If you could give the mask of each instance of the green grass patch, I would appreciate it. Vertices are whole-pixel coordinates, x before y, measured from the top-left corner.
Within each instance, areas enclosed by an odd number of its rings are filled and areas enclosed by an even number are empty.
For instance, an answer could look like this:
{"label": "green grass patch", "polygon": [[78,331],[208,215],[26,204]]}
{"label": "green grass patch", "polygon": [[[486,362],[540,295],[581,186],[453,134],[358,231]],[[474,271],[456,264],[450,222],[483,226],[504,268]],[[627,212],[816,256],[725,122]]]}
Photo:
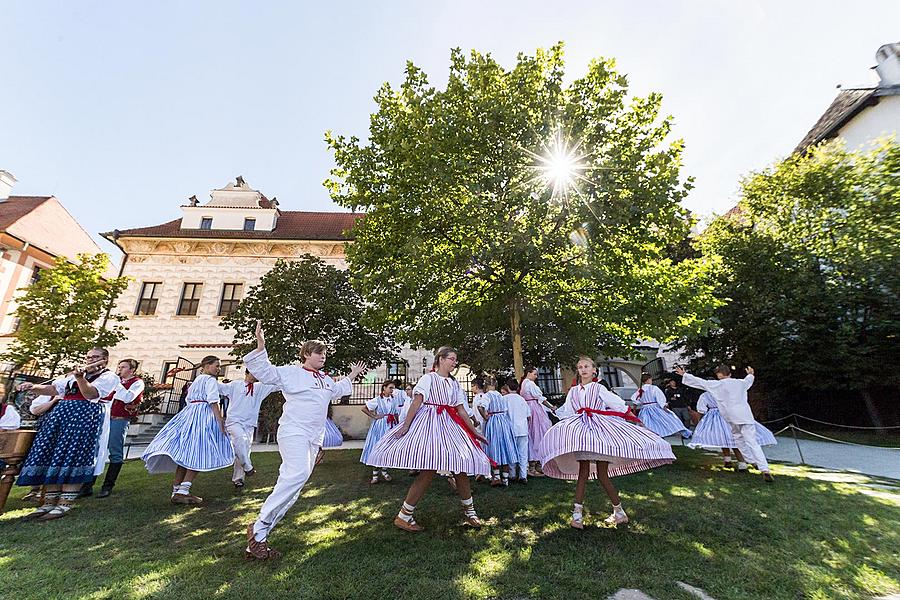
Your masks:
{"label": "green grass patch", "polygon": [[259,474],[243,492],[232,491],[229,469],[198,476],[194,491],[208,500],[202,508],[175,507],[169,503],[170,477],[147,475],[140,462],[128,462],[112,498],[82,500],[68,518],[46,523],[20,521],[30,509],[19,500],[26,490],[15,488],[4,515],[0,515],[0,583],[5,598],[177,599],[196,598],[308,599],[373,598],[435,599],[478,598],[604,598],[623,587],[640,589],[656,599],[691,598],[674,583],[679,580],[702,588],[718,600],[825,598],[865,598],[900,590],[900,502],[897,490],[869,486],[864,476],[847,477],[821,470],[774,465],[775,485],[764,485],[758,476],[724,471],[713,457],[676,446],[679,461],[673,465],[616,479],[632,524],[615,530],[599,527],[610,506],[598,484],[590,484],[586,504],[589,526],[581,532],[568,528],[574,484],[544,478],[504,490],[475,486],[476,507],[488,526],[479,531],[461,528],[459,502],[444,482],[437,479],[416,513],[427,531],[415,536],[390,526],[410,479],[396,471],[394,483],[369,486],[369,471],[358,462],[359,451],[331,451],[270,541],[286,555],[272,564],[243,560],[244,532],[277,478],[278,453],[259,453],[255,458]]}

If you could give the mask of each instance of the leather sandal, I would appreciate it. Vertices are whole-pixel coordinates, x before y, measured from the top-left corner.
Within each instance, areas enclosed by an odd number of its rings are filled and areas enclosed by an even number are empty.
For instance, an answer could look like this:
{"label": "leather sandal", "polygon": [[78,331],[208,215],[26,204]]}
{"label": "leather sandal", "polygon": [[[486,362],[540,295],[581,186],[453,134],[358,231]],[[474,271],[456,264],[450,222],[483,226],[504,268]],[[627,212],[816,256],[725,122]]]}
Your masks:
{"label": "leather sandal", "polygon": [[407,521],[398,516],[394,518],[393,524],[394,526],[408,532],[415,533],[421,532],[425,529],[417,523],[416,523],[414,519]]}

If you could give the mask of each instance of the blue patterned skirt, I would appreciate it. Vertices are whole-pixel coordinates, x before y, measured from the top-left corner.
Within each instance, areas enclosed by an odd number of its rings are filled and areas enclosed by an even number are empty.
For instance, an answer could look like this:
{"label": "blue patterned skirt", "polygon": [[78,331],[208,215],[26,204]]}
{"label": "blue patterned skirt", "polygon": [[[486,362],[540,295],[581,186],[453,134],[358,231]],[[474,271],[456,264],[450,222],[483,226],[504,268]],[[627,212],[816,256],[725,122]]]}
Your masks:
{"label": "blue patterned skirt", "polygon": [[234,461],[234,453],[228,436],[222,432],[210,405],[206,402],[189,403],[161,429],[141,456],[149,473],[174,472],[178,466],[195,471],[211,471],[231,466]]}
{"label": "blue patterned skirt", "polygon": [[364,464],[369,464],[369,456],[377,444],[381,439],[391,428],[387,422],[387,417],[373,420],[373,421],[367,434],[363,450],[361,455],[360,462]]}
{"label": "blue patterned skirt", "polygon": [[490,414],[484,428],[484,437],[490,442],[484,446],[484,451],[491,460],[498,465],[514,465],[518,463],[518,456],[511,422],[507,413]]}
{"label": "blue patterned skirt", "polygon": [[334,422],[330,418],[326,418],[323,446],[325,448],[329,448],[340,447],[343,443],[343,436],[341,432]]}
{"label": "blue patterned skirt", "polygon": [[17,481],[19,486],[77,484],[93,481],[98,443],[104,414],[103,408],[99,403],[75,400],[61,400],[50,412],[45,414]]}
{"label": "blue patterned skirt", "polygon": [[656,403],[642,405],[637,416],[645,427],[649,429],[661,437],[666,437],[680,432],[685,439],[691,437],[691,431],[685,427],[679,418],[675,414],[664,409]]}

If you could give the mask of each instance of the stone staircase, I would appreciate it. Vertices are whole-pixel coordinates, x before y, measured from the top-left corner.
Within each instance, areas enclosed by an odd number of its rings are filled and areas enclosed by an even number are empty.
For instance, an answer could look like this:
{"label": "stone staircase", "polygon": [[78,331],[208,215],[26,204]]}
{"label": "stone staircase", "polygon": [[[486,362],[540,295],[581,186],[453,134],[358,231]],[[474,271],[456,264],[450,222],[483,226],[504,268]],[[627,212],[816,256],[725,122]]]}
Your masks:
{"label": "stone staircase", "polygon": [[[136,446],[147,446],[172,417],[174,415],[144,415],[141,422],[131,425],[129,431],[126,443]],[[149,420],[147,417],[153,417]]]}

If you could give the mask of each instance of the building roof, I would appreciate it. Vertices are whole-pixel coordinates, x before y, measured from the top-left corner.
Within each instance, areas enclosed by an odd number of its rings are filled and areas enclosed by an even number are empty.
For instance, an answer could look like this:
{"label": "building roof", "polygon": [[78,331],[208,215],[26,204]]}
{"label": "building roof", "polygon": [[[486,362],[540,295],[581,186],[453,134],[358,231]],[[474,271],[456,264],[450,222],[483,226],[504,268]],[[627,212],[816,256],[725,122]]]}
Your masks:
{"label": "building roof", "polygon": [[4,231],[17,221],[51,198],[53,196],[9,196],[6,200],[0,201],[0,231]]}
{"label": "building roof", "polygon": [[346,241],[351,239],[346,233],[364,213],[315,212],[299,211],[280,211],[275,229],[271,231],[258,230],[254,231],[211,229],[181,229],[181,218],[155,226],[114,231],[101,234],[108,239],[114,239],[124,237],[149,237],[217,239],[304,240]]}
{"label": "building roof", "polygon": [[808,147],[837,135],[839,129],[864,109],[877,103],[879,95],[884,95],[885,88],[870,87],[872,88],[860,88],[842,89],[831,104],[795,149],[794,153],[803,153]]}

